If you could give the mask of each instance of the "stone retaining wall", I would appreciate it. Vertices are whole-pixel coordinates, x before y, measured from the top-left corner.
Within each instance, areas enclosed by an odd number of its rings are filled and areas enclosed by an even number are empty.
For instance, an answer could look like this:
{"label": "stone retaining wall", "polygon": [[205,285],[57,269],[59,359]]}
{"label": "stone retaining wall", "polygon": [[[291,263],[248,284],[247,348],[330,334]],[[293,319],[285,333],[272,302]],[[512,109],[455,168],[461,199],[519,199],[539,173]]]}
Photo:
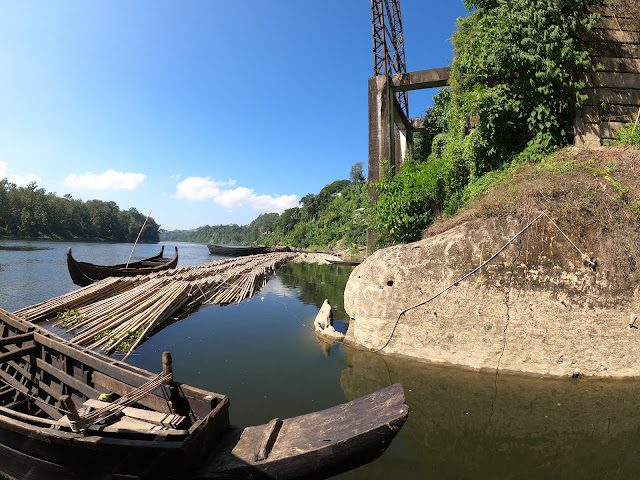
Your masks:
{"label": "stone retaining wall", "polygon": [[587,37],[587,45],[593,48],[591,59],[593,71],[585,73],[587,101],[577,116],[575,126],[575,145],[591,147],[600,146],[602,140],[614,138],[616,130],[625,124],[637,120],[640,106],[640,7],[635,0],[617,0],[616,5],[607,7],[601,12],[603,18]]}

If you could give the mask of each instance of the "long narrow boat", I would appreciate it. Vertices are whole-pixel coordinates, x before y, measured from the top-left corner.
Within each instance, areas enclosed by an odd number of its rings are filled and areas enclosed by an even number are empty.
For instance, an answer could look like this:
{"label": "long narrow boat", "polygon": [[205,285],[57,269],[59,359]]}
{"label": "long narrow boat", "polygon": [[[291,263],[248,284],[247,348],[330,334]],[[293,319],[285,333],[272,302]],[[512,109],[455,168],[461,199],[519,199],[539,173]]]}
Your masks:
{"label": "long narrow boat", "polygon": [[167,258],[163,257],[164,251],[164,246],[162,246],[161,251],[156,255],[127,264],[103,265],[99,265],[75,260],[72,255],[71,248],[67,248],[67,264],[70,275],[75,284],[83,287],[108,277],[120,277],[142,275],[150,274],[157,271],[175,268],[178,262],[178,248],[175,246],[175,254],[173,258]]}
{"label": "long narrow boat", "polygon": [[284,420],[275,419],[264,425],[239,429],[229,426],[229,399],[224,395],[203,390],[174,381],[170,353],[163,353],[163,372],[157,375],[76,346],[0,308],[0,477],[16,479],[158,479],[271,478],[284,479],[325,478],[364,464],[382,454],[407,419],[408,411],[401,385],[394,385],[348,403],[322,411]]}
{"label": "long narrow boat", "polygon": [[243,256],[268,253],[268,247],[264,246],[238,245],[239,246],[233,245],[207,244],[210,254],[226,256]]}

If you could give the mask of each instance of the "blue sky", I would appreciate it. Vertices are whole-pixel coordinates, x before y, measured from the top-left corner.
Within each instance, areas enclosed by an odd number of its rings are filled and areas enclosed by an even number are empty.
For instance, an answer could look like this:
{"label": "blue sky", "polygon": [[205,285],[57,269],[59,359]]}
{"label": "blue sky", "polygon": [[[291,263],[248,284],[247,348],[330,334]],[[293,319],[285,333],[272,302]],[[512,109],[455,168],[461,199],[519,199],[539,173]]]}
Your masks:
{"label": "blue sky", "polygon": [[[22,186],[32,180],[47,191],[85,200],[96,199],[116,202],[121,209],[136,208],[168,229],[189,229],[208,224],[248,224],[261,213],[284,210],[334,180],[348,178],[352,164],[368,161],[367,80],[373,73],[371,12],[369,0],[295,0],[195,1],[135,0],[34,2],[26,1],[0,1],[0,137],[0,175]],[[450,40],[457,18],[466,14],[462,1],[400,0],[408,71],[447,66],[453,55]],[[428,108],[432,93],[410,93],[410,115],[415,117]]]}

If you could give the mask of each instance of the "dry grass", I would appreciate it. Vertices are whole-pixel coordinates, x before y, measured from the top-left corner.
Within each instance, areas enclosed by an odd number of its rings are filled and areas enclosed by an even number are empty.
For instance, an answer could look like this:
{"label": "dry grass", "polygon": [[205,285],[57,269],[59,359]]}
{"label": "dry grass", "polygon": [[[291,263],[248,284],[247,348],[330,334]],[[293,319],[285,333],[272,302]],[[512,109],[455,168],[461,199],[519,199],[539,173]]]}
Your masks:
{"label": "dry grass", "polygon": [[552,159],[539,164],[525,165],[515,170],[506,181],[498,185],[490,192],[474,200],[470,206],[454,217],[437,221],[424,232],[423,238],[436,235],[472,219],[511,215],[520,215],[527,218],[545,210],[566,233],[597,255],[601,263],[608,266],[614,277],[626,280],[638,276],[636,261],[640,252],[640,149],[633,147],[611,147],[601,150],[565,150]]}

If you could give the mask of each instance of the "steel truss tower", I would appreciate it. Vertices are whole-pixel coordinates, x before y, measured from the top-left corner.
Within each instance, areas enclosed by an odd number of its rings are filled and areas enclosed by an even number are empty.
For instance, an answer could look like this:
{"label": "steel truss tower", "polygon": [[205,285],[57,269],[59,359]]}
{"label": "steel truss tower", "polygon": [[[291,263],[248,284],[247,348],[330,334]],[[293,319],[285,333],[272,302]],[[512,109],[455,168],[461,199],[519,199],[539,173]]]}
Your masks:
{"label": "steel truss tower", "polygon": [[[399,0],[371,0],[373,40],[374,76],[406,73],[406,67],[402,23]],[[396,92],[396,97],[405,116],[409,119],[408,104],[408,93],[404,92]]]}

